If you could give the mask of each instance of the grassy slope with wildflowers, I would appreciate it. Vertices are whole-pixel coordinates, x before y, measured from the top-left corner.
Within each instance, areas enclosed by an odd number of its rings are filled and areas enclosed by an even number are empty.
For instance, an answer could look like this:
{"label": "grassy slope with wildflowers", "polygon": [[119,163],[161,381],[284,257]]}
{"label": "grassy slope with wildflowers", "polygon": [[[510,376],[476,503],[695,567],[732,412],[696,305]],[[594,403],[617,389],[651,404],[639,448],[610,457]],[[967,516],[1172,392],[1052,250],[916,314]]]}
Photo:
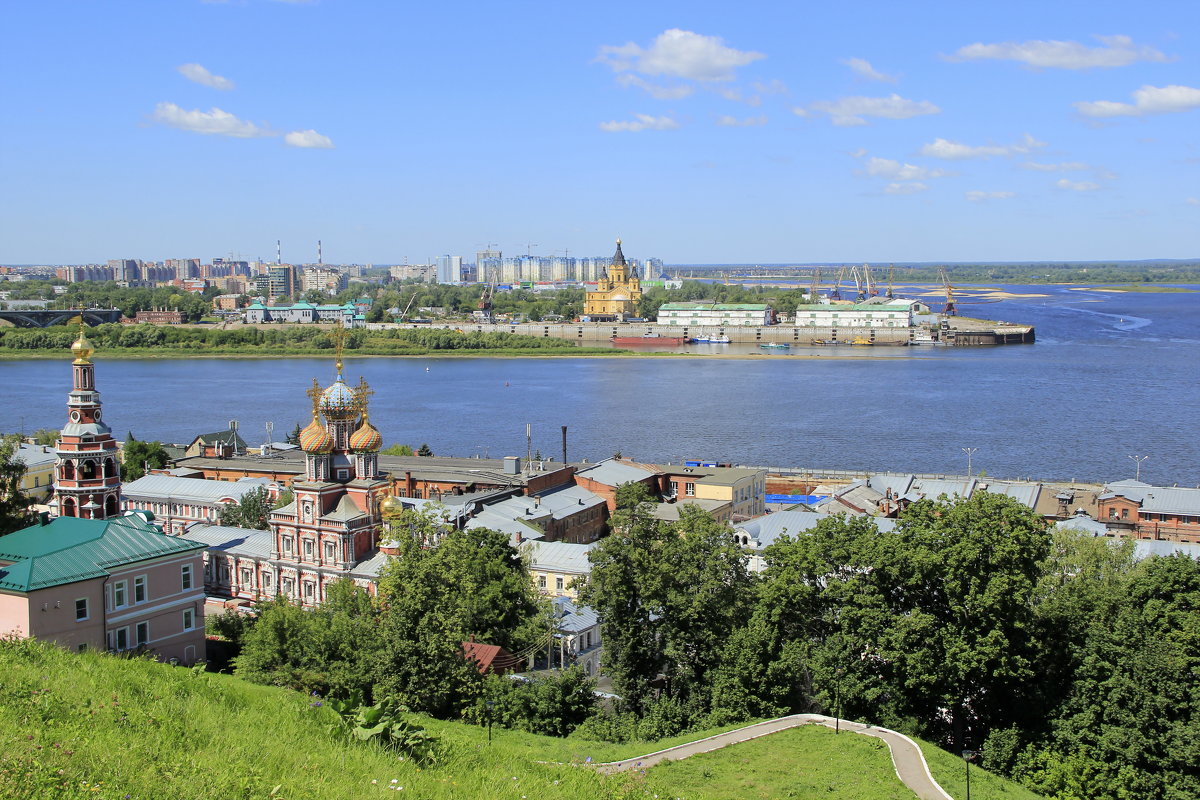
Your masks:
{"label": "grassy slope with wildflowers", "polygon": [[300,799],[311,800],[413,796],[436,800],[456,798],[623,800],[662,798],[767,797],[826,797],[834,784],[840,797],[872,799],[913,796],[897,788],[885,747],[862,737],[828,738],[817,729],[788,732],[648,771],[605,777],[578,765],[633,756],[720,732],[706,731],[657,743],[612,744],[546,737],[496,728],[490,746],[486,728],[411,716],[442,741],[438,761],[422,767],[374,745],[352,742],[331,729],[337,716],[318,699],[281,689],[251,684],[230,676],[99,654],[76,654],[29,640],[0,642],[0,783],[4,797],[124,800]]}

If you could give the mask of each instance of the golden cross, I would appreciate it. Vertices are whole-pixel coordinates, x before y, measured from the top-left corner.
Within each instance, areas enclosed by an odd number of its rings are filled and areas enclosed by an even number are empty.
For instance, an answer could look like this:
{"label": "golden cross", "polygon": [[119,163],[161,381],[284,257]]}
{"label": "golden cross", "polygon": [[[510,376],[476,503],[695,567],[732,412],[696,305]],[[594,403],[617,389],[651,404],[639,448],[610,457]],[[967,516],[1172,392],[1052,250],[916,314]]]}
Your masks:
{"label": "golden cross", "polygon": [[367,410],[368,397],[375,393],[368,385],[364,378],[361,375],[359,382],[354,391],[355,395],[356,403],[359,412],[366,416]]}
{"label": "golden cross", "polygon": [[317,380],[314,378],[312,387],[305,391],[312,401],[313,413],[314,420],[317,419],[320,399],[322,394],[322,390]]}

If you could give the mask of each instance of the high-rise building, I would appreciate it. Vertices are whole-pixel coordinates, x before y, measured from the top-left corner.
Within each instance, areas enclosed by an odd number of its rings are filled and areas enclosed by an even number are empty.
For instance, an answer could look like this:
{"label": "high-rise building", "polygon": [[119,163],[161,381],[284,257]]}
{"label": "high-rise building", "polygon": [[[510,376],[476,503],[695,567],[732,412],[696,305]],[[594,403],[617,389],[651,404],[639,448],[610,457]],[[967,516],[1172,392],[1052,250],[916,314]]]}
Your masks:
{"label": "high-rise building", "polygon": [[70,349],[75,358],[72,363],[73,387],[68,397],[68,421],[56,443],[55,494],[51,507],[56,516],[90,519],[106,519],[118,516],[121,478],[117,444],[109,428],[102,420],[100,395],[95,386],[94,365],[90,359],[94,349],[81,330],[79,336]]}
{"label": "high-rise building", "polygon": [[316,267],[303,270],[301,281],[301,291],[306,293],[313,290],[329,294],[335,294],[347,288],[348,282],[348,276],[343,272],[337,269],[329,267]]}
{"label": "high-rise building", "polygon": [[[265,294],[270,298],[295,295],[299,287],[296,274],[296,268],[289,264],[279,264],[268,267],[265,285]],[[260,290],[264,289],[264,283],[261,279],[258,283]]]}
{"label": "high-rise building", "polygon": [[436,282],[444,284],[458,283],[461,282],[462,265],[463,260],[461,256],[456,256],[444,255],[437,259],[437,269]]}

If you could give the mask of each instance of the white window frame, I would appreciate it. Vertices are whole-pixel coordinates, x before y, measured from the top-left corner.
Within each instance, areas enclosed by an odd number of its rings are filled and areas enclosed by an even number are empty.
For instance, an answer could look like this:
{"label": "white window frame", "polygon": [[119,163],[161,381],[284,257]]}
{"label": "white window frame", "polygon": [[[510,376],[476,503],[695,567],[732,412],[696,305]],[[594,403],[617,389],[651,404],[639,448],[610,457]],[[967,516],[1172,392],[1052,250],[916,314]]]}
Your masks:
{"label": "white window frame", "polygon": [[[129,649],[129,627],[127,626],[112,630],[112,649],[118,651]],[[124,645],[122,645],[122,639],[124,639]]]}
{"label": "white window frame", "polygon": [[193,568],[191,564],[186,564],[181,566],[181,591],[187,591],[193,588]]}
{"label": "white window frame", "polygon": [[146,575],[139,575],[134,578],[133,583],[133,604],[145,603],[148,598],[148,579]]}
{"label": "white window frame", "polygon": [[[88,598],[84,597],[75,599],[75,621],[78,622],[86,621],[90,619],[90,603]],[[82,603],[83,616],[80,616],[80,604]]]}
{"label": "white window frame", "polygon": [[112,595],[113,599],[112,606],[114,610],[124,608],[129,605],[129,588],[127,580],[116,581],[112,585]]}
{"label": "white window frame", "polygon": [[148,645],[150,640],[149,625],[149,621],[141,621],[135,624],[135,636],[134,641],[135,647],[139,647]]}
{"label": "white window frame", "polygon": [[192,631],[195,627],[195,612],[193,608],[188,608],[182,610],[182,615],[183,631]]}

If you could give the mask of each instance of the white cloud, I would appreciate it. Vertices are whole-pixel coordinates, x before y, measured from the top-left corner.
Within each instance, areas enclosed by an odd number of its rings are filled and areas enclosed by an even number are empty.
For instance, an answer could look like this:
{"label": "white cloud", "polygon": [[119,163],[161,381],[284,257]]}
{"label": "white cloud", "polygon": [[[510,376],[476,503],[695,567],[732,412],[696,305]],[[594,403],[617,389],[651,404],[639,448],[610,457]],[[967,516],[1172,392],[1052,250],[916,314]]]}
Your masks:
{"label": "white cloud", "polygon": [[1028,154],[1034,149],[1046,146],[1046,142],[1041,142],[1026,133],[1021,142],[1013,145],[990,145],[972,146],[940,138],[923,146],[920,151],[922,155],[948,160],[987,159],[993,157],[1008,157],[1020,154]]}
{"label": "white cloud", "polygon": [[980,202],[995,199],[1008,199],[1014,197],[1016,193],[1009,191],[990,191],[972,190],[966,192],[966,199],[972,202]]}
{"label": "white cloud", "polygon": [[310,129],[309,130],[297,131],[287,133],[284,137],[284,143],[290,146],[302,148],[334,149],[334,144],[330,138],[319,133],[314,130]]}
{"label": "white cloud", "polygon": [[1064,162],[1052,164],[1033,162],[1024,162],[1019,166],[1023,169],[1041,172],[1058,172],[1085,171],[1093,168],[1089,165],[1082,162]]}
{"label": "white cloud", "polygon": [[702,35],[689,31],[673,28],[658,35],[650,46],[645,48],[631,42],[621,46],[602,46],[597,60],[607,64],[616,72],[634,72],[651,76],[669,76],[704,82],[724,82],[734,80],[736,69],[766,57],[761,53],[737,50],[726,46],[720,37]]}
{"label": "white cloud", "polygon": [[642,89],[656,99],[682,99],[694,93],[694,87],[682,84],[667,86],[652,83],[637,75],[630,73],[624,73],[617,76],[617,83],[625,87],[634,87]]}
{"label": "white cloud", "polygon": [[893,83],[897,81],[897,77],[877,71],[867,60],[855,57],[846,59],[841,62],[847,66],[854,72],[861,77],[871,80]]}
{"label": "white cloud", "polygon": [[811,104],[812,110],[829,114],[833,124],[841,126],[867,125],[865,117],[877,117],[891,119],[905,119],[917,116],[940,113],[940,108],[928,101],[913,101],[892,93],[889,97],[845,97],[835,101],[824,101]]}
{"label": "white cloud", "polygon": [[1200,198],[1192,197],[1188,197],[1185,202],[1189,205],[1196,206],[1200,206]]}
{"label": "white cloud", "polygon": [[233,81],[221,76],[214,74],[198,63],[188,63],[177,67],[177,71],[190,81],[216,89],[224,91],[229,91],[235,88]]}
{"label": "white cloud", "polygon": [[1074,191],[1085,192],[1098,190],[1102,188],[1098,183],[1087,181],[1081,181],[1077,182],[1064,178],[1056,182],[1055,186],[1060,189]]}
{"label": "white cloud", "polygon": [[952,174],[944,170],[928,168],[879,157],[872,157],[866,162],[864,171],[867,175],[901,181],[922,180],[944,177]]}
{"label": "white cloud", "polygon": [[1168,62],[1168,57],[1156,49],[1148,46],[1134,45],[1130,37],[1122,35],[1095,37],[1103,46],[1090,47],[1075,41],[1035,40],[1023,42],[1007,42],[991,44],[976,43],[960,48],[949,59],[955,61],[994,59],[1015,61],[1038,68],[1085,69],[1127,66],[1138,61]]}
{"label": "white cloud", "polygon": [[186,110],[173,103],[163,102],[157,104],[153,116],[155,121],[183,130],[204,134],[220,135],[241,138],[251,138],[277,135],[272,132],[215,107],[206,112],[198,110]]}
{"label": "white cloud", "polygon": [[1133,104],[1110,101],[1078,102],[1074,104],[1077,111],[1084,115],[1094,117],[1139,116],[1163,113],[1181,112],[1200,108],[1200,89],[1178,85],[1156,87],[1147,85],[1133,92]]}
{"label": "white cloud", "polygon": [[608,132],[638,132],[646,130],[673,130],[679,127],[678,123],[673,119],[667,116],[656,117],[644,114],[635,114],[636,120],[626,121],[615,121],[601,122],[599,126],[601,130]]}
{"label": "white cloud", "polygon": [[758,81],[753,82],[751,86],[755,92],[765,95],[788,94],[789,90],[786,84],[776,78],[766,82]]}
{"label": "white cloud", "polygon": [[728,115],[722,115],[717,120],[717,125],[721,126],[736,127],[745,127],[766,125],[769,118],[765,115],[754,116],[742,119]]}
{"label": "white cloud", "polygon": [[917,182],[913,183],[898,183],[894,182],[886,185],[883,190],[885,193],[895,195],[909,195],[914,194],[928,190],[929,187],[925,184]]}

